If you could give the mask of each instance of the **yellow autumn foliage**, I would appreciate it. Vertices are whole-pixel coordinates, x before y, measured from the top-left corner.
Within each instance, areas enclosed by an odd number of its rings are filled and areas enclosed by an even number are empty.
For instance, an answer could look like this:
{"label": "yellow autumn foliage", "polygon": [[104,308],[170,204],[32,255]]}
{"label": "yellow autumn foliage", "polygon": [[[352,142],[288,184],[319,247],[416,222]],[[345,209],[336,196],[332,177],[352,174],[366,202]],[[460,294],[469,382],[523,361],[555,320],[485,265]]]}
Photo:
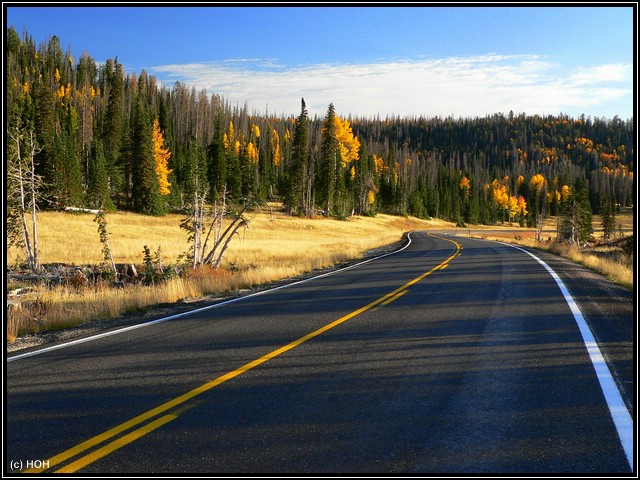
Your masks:
{"label": "yellow autumn foliage", "polygon": [[254,145],[251,141],[247,144],[247,155],[253,164],[257,163],[258,161],[258,151]]}
{"label": "yellow autumn foliage", "polygon": [[346,167],[349,163],[358,159],[360,144],[359,140],[354,135],[349,121],[345,118],[344,120],[337,116],[335,116],[334,121],[336,136],[339,144],[342,168]]}
{"label": "yellow autumn foliage", "polygon": [[275,166],[279,166],[282,160],[283,156],[280,145],[280,140],[277,132],[274,128],[272,131],[271,139],[272,155],[273,153],[272,161]]}
{"label": "yellow autumn foliage", "polygon": [[381,174],[385,172],[386,168],[384,163],[384,159],[381,157],[376,156],[378,155],[373,154],[373,159],[375,167],[376,174],[380,175]]}
{"label": "yellow autumn foliage", "polygon": [[545,178],[542,174],[535,174],[531,179],[529,183],[531,189],[532,188],[536,193],[537,194],[541,193],[540,192],[547,183],[546,179]]}
{"label": "yellow autumn foliage", "polygon": [[158,178],[159,186],[159,193],[162,195],[167,195],[171,192],[169,188],[171,184],[168,180],[168,175],[173,171],[168,168],[168,161],[171,156],[171,152],[166,148],[164,146],[164,137],[159,125],[159,119],[156,118],[153,125],[153,153],[155,164],[155,171]]}

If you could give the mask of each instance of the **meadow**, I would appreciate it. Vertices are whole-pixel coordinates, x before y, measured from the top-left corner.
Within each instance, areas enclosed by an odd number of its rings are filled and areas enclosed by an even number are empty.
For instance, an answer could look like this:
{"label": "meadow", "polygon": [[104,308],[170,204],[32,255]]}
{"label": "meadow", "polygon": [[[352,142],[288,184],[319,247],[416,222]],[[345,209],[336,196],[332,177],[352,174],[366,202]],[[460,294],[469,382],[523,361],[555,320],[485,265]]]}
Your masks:
{"label": "meadow", "polygon": [[[20,335],[70,327],[89,322],[117,318],[126,313],[142,311],[156,305],[195,300],[207,296],[246,289],[360,258],[369,251],[398,242],[406,232],[416,229],[455,229],[454,225],[437,219],[429,220],[380,214],[374,217],[352,217],[345,221],[321,217],[311,218],[291,217],[278,211],[278,207],[247,213],[250,227],[232,240],[219,269],[206,268],[185,273],[156,285],[128,284],[121,288],[113,288],[104,281],[81,287],[68,283],[49,288],[8,279],[8,291],[22,290],[19,308],[12,309],[7,316],[7,341],[12,342]],[[117,212],[106,215],[110,246],[116,263],[133,264],[142,269],[144,245],[154,252],[160,251],[163,263],[172,266],[189,247],[188,234],[179,227],[182,215],[172,214],[161,217],[151,217],[125,212]],[[44,264],[60,264],[96,267],[102,260],[102,249],[94,213],[42,212],[38,216],[40,260]],[[542,244],[535,242],[533,230],[507,225],[500,227],[469,227],[474,236],[512,242],[545,249],[568,257],[604,274],[628,288],[633,288],[632,260],[605,253],[590,252],[552,243]],[[20,251],[12,248],[7,251],[7,265],[11,267],[20,263]],[[633,229],[633,217],[631,213],[616,219],[624,229]],[[556,221],[550,218],[544,230],[553,230]],[[598,236],[599,217],[594,216],[595,237]],[[491,234],[482,234],[482,228],[491,230]],[[617,247],[597,246],[603,249]]]}

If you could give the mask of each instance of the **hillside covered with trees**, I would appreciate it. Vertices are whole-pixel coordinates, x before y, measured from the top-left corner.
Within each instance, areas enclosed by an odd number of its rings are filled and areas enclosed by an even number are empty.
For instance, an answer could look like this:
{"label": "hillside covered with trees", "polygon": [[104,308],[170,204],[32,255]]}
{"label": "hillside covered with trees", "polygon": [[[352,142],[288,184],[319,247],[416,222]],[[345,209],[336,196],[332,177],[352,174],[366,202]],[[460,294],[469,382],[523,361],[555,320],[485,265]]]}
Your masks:
{"label": "hillside covered with trees", "polygon": [[[127,210],[158,216],[171,211],[193,212],[199,201],[213,202],[225,195],[226,202],[246,203],[280,200],[291,215],[323,214],[343,218],[353,214],[370,216],[378,212],[446,219],[460,224],[508,222],[536,226],[541,218],[579,208],[590,214],[634,204],[635,120],[513,114],[461,119],[420,116],[412,118],[341,118],[329,98],[324,118],[309,118],[303,98],[299,115],[287,118],[247,111],[247,106],[233,106],[217,94],[176,82],[171,88],[160,85],[152,74],[124,72],[116,56],[99,66],[86,52],[78,60],[62,49],[60,39],[55,36],[38,46],[26,32],[21,36],[12,27],[6,31],[7,197],[9,218],[21,215],[29,208],[58,209],[68,206],[112,210]],[[17,221],[14,238],[22,236]]]}

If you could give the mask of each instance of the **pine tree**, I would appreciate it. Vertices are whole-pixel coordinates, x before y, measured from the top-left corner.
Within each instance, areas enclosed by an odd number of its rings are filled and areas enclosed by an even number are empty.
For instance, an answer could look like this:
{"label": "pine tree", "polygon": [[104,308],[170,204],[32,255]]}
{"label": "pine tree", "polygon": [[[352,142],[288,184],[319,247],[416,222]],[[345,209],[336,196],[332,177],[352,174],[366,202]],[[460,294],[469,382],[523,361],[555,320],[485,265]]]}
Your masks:
{"label": "pine tree", "polygon": [[615,201],[612,197],[608,196],[603,196],[601,204],[600,209],[602,221],[603,237],[605,239],[610,239],[614,235],[616,222],[615,217]]}
{"label": "pine tree", "polygon": [[103,265],[108,269],[104,273],[106,277],[115,280],[117,273],[109,240],[109,233],[107,227],[106,215],[104,210],[99,210],[94,220],[98,225],[98,230],[100,241],[103,245],[102,250],[102,257]]}
{"label": "pine tree", "polygon": [[[134,210],[133,201],[134,194],[133,189],[135,162],[134,163],[133,132],[129,120],[125,118],[123,126],[123,135],[121,141],[120,151],[117,156],[117,164],[111,167],[107,161],[107,170],[109,173],[108,184],[113,188],[113,182],[120,182],[120,188],[115,190],[115,201],[117,207]],[[111,188],[112,193],[115,189]],[[114,173],[113,169],[118,171]]]}
{"label": "pine tree", "polygon": [[308,133],[307,119],[308,115],[304,98],[301,99],[301,111],[296,121],[294,128],[294,133],[291,148],[291,164],[288,179],[289,183],[285,197],[285,205],[289,212],[297,214],[310,215],[312,207],[310,200],[311,193],[308,188],[309,178],[309,170]]}
{"label": "pine tree", "polygon": [[76,135],[78,128],[78,118],[77,111],[69,105],[66,109],[64,117],[64,129],[60,137],[62,143],[61,176],[58,186],[60,193],[59,197],[63,205],[67,205],[81,207],[85,205],[84,190],[82,175],[82,169],[80,161],[80,154],[76,140]]}
{"label": "pine tree", "polygon": [[320,203],[324,208],[327,215],[333,215],[335,211],[336,185],[338,177],[340,162],[340,152],[338,142],[336,136],[335,109],[331,102],[323,123],[321,138],[321,146],[320,161],[321,175],[319,175],[318,195]]}
{"label": "pine tree", "polygon": [[360,168],[357,169],[355,178],[354,179],[354,187],[353,192],[354,196],[353,200],[355,207],[356,213],[360,215],[367,213],[369,207],[368,194],[371,190],[372,183],[371,166],[370,167],[371,157],[367,153],[365,145],[361,144],[358,156],[361,160]]}
{"label": "pine tree", "polygon": [[77,102],[77,108],[80,113],[80,129],[79,127],[81,163],[83,166],[83,174],[86,179],[91,175],[90,168],[91,145],[93,141],[94,131],[94,102],[96,95],[96,90],[94,86],[97,74],[97,68],[94,60],[84,51],[80,59],[77,70],[77,86],[76,90]]}
{"label": "pine tree", "polygon": [[102,125],[102,138],[112,196],[115,197],[126,189],[127,185],[119,158],[125,132],[123,125],[123,101],[124,87],[122,66],[118,63],[116,57],[115,61],[109,59],[104,67],[107,83],[108,93],[107,106]]}
{"label": "pine tree", "polygon": [[568,241],[579,246],[588,240],[593,231],[592,222],[592,214],[587,189],[584,179],[578,177],[575,182],[567,198],[562,201],[560,209],[560,216],[558,224],[558,238],[562,241]]}
{"label": "pine tree", "polygon": [[227,158],[224,144],[222,124],[222,115],[220,111],[214,120],[214,137],[207,150],[207,161],[208,167],[207,169],[208,179],[211,189],[210,198],[217,198],[225,189],[227,177]]}
{"label": "pine tree", "polygon": [[115,206],[112,201],[110,195],[108,181],[107,166],[101,139],[96,139],[93,144],[90,158],[90,162],[88,184],[88,203],[91,207],[103,209],[107,211],[111,211],[115,210]]}
{"label": "pine tree", "polygon": [[165,214],[165,210],[160,193],[160,188],[155,161],[153,157],[153,145],[152,124],[142,96],[138,96],[134,111],[131,142],[132,152],[132,201],[134,210],[140,213],[158,216]]}
{"label": "pine tree", "polygon": [[41,176],[45,185],[40,202],[38,206],[43,207],[47,204],[52,204],[55,200],[55,193],[53,190],[59,181],[59,170],[56,166],[55,144],[56,138],[55,132],[56,128],[56,119],[55,115],[53,95],[42,82],[37,82],[34,86],[34,103],[33,107],[35,120],[34,129],[36,136],[36,141],[40,148],[35,160],[36,169],[36,173]]}
{"label": "pine tree", "polygon": [[[208,177],[207,157],[203,147],[199,145],[196,139],[193,136],[187,144],[185,167],[185,202],[191,206],[194,193],[197,193],[200,198],[207,196],[210,198],[217,198],[217,196],[213,197],[209,196],[210,188]],[[221,185],[220,191],[224,191],[224,184]]]}

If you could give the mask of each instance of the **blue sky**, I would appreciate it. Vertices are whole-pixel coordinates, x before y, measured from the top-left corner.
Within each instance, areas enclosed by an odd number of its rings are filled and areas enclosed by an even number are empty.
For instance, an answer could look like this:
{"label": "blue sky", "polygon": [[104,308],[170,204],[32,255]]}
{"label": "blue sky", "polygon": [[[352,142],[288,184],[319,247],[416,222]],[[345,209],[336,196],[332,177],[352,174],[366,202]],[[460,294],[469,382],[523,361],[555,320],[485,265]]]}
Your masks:
{"label": "blue sky", "polygon": [[38,45],[57,34],[64,50],[69,49],[76,60],[85,50],[98,64],[116,56],[128,74],[144,70],[171,88],[176,81],[221,95],[233,105],[247,105],[252,112],[298,115],[302,96],[311,115],[324,116],[330,102],[342,116],[409,115],[473,117],[496,113],[560,114],[629,119],[634,115],[634,2],[621,7],[591,6],[563,7],[514,4],[510,7],[414,4],[410,6],[257,6],[228,7],[212,3],[183,6],[138,7],[92,4],[81,6],[29,6],[5,3],[5,25],[22,33],[25,28]]}

